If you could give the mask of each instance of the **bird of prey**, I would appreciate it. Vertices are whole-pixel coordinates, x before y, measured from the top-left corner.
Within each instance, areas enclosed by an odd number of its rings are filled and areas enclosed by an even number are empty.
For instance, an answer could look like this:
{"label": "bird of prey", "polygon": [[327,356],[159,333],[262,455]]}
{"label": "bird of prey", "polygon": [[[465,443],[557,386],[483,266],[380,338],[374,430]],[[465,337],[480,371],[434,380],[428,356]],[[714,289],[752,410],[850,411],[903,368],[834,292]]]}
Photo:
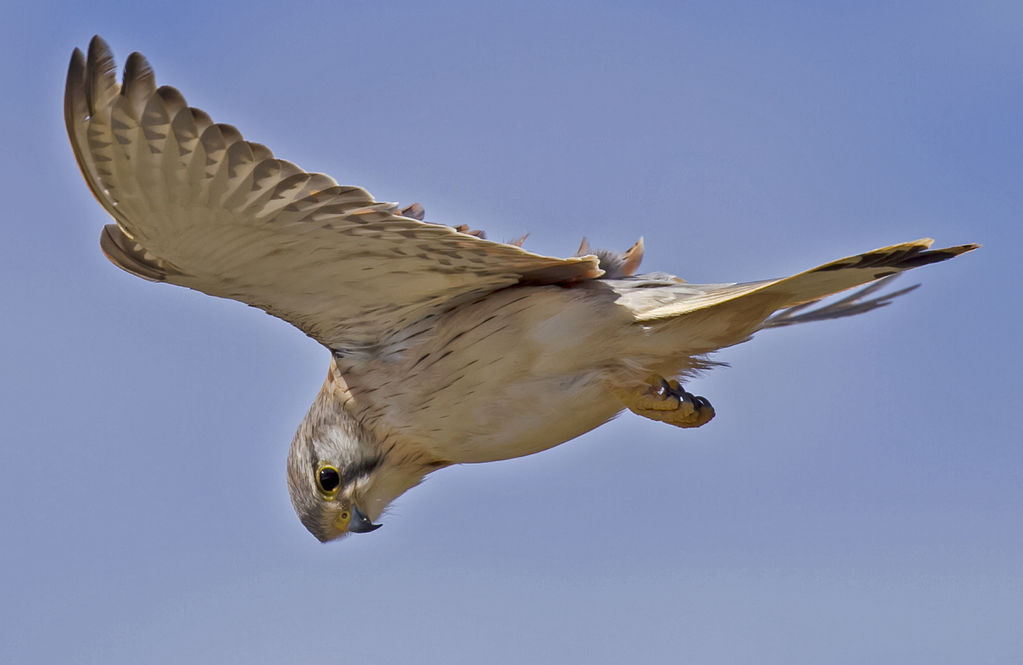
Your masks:
{"label": "bird of prey", "polygon": [[[102,38],[93,37],[86,56],[75,48],[66,81],[65,118],[72,149],[89,188],[115,222],[101,229],[100,248],[116,266],[145,279],[176,284],[257,307],[296,326],[330,350],[328,375],[290,445],[287,480],[293,505],[304,526],[322,542],[375,529],[385,507],[432,472],[451,465],[515,458],[548,449],[596,428],[624,410],[678,427],[700,427],[715,415],[710,402],[683,389],[680,382],[715,364],[707,354],[740,343],[766,328],[852,315],[882,306],[909,289],[878,295],[878,287],[900,271],[948,259],[978,247],[968,244],[933,250],[927,238],[843,258],[786,278],[747,283],[691,284],[666,273],[635,274],[643,252],[642,240],[626,252],[590,251],[585,241],[576,256],[556,258],[525,251],[520,244],[488,241],[479,231],[424,222],[422,208],[376,201],[367,191],[297,167],[187,104],[176,88],[157,86],[152,68],[138,52],[129,55],[119,84],[112,55]],[[830,294],[866,286],[830,305],[810,306]]]}

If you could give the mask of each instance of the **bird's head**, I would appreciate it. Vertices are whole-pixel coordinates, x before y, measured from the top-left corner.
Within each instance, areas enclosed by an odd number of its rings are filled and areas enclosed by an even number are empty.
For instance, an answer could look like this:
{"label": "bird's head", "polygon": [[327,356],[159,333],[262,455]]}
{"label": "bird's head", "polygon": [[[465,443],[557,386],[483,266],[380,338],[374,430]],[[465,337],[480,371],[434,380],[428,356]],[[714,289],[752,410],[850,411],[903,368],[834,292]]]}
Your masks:
{"label": "bird's head", "polygon": [[295,435],[289,452],[287,474],[290,497],[300,520],[313,535],[322,542],[338,539],[350,533],[364,533],[376,530],[382,525],[373,523],[394,499],[420,482],[426,474],[439,467],[435,464],[423,465],[396,453],[392,446],[385,452],[373,435],[345,410],[335,395],[329,377]]}

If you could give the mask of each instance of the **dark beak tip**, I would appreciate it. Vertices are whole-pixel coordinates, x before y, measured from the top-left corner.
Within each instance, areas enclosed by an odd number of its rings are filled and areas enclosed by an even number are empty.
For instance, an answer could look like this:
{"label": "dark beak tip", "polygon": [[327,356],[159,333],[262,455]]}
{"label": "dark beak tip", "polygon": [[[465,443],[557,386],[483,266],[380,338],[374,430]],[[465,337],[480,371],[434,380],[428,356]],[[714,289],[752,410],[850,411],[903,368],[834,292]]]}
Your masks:
{"label": "dark beak tip", "polygon": [[368,533],[376,530],[380,528],[383,524],[374,524],[368,521],[361,523],[357,523],[350,525],[348,531],[354,533]]}
{"label": "dark beak tip", "polygon": [[355,533],[368,533],[374,531],[382,526],[382,524],[374,524],[357,506],[353,506],[352,511],[353,513],[351,522],[348,531]]}

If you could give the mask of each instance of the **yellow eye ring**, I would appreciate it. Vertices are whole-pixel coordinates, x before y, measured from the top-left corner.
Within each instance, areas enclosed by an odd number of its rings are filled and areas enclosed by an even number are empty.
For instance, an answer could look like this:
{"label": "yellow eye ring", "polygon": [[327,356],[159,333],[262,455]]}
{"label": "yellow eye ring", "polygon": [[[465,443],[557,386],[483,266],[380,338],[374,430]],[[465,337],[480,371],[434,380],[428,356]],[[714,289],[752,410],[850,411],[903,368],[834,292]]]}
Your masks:
{"label": "yellow eye ring", "polygon": [[341,476],[339,470],[335,466],[328,464],[322,464],[316,469],[315,480],[318,489],[323,497],[329,500],[333,500],[340,488],[341,482]]}

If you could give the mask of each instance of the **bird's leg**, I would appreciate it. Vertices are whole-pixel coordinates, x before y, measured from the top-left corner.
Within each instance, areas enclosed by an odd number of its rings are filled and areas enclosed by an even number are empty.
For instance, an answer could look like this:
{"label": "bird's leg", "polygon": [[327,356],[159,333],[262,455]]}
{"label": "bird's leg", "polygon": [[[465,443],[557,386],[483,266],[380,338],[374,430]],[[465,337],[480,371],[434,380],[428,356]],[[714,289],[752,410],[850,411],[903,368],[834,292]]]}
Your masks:
{"label": "bird's leg", "polygon": [[685,428],[699,427],[710,421],[715,415],[714,409],[706,398],[694,395],[684,390],[677,380],[666,380],[658,374],[649,378],[646,386],[629,389],[619,389],[615,391],[617,396],[630,411],[644,417]]}

